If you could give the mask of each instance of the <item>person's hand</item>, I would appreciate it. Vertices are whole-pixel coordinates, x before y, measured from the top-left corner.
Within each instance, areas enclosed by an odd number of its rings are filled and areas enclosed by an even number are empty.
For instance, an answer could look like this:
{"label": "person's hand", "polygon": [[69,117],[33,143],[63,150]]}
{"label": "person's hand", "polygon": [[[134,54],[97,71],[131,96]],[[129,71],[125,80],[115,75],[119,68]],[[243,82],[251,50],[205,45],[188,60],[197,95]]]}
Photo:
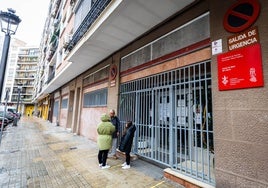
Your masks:
{"label": "person's hand", "polygon": [[117,132],[117,136],[119,136],[119,132]]}

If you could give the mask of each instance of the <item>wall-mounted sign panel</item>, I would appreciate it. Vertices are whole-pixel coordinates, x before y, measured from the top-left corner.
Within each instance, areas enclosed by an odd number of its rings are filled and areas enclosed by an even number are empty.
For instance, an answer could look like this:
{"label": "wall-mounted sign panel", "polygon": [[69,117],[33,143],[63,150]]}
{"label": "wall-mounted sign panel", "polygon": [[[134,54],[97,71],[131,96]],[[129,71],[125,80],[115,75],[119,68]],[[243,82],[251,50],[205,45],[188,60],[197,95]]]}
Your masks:
{"label": "wall-mounted sign panel", "polygon": [[211,43],[212,51],[212,55],[216,55],[217,54],[222,53],[222,39],[217,39],[219,40],[214,41]]}
{"label": "wall-mounted sign panel", "polygon": [[254,27],[250,29],[241,33],[228,37],[227,44],[228,42],[228,47],[229,51],[232,50],[234,50],[240,48],[260,42],[259,40],[259,36],[257,27]]}
{"label": "wall-mounted sign panel", "polygon": [[250,46],[249,46],[228,52],[217,56],[218,62],[218,82],[219,90],[228,90],[245,88],[260,87],[264,85],[263,79],[262,66],[261,49],[260,44],[255,44]]}

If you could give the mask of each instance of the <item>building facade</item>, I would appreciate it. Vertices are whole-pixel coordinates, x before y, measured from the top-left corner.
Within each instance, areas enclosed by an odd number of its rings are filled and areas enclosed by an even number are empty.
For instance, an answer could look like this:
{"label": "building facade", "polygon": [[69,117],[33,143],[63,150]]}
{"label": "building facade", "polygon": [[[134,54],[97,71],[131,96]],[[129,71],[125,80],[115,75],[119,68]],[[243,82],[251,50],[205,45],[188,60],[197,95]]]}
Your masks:
{"label": "building facade", "polygon": [[[10,93],[12,93],[14,85],[15,80],[14,79],[16,74],[17,64],[19,49],[19,48],[27,46],[26,45],[26,43],[22,41],[15,38],[11,38],[11,40],[8,55],[7,64],[5,74],[4,84],[3,86],[2,97],[1,102],[5,103],[4,102],[5,95],[7,90],[9,90],[9,95],[7,101],[8,103],[12,103],[14,101],[11,101],[11,97]],[[4,39],[4,37],[0,37],[1,49],[0,48],[1,52],[2,50]]]}
{"label": "building facade", "polygon": [[6,100],[7,104],[10,106],[18,107],[18,111],[23,114],[27,114],[31,115],[34,111],[33,98],[33,94],[37,93],[35,92],[35,84],[37,72],[37,65],[39,61],[39,47],[30,47],[24,42],[16,38],[12,38],[11,41],[8,55],[7,64],[5,75],[4,85],[2,93],[2,97],[1,102],[5,105],[5,98],[7,89],[8,91],[8,97]]}
{"label": "building facade", "polygon": [[18,53],[16,65],[16,73],[14,79],[14,83],[13,87],[11,91],[11,101],[12,103],[16,103],[19,101],[21,109],[21,113],[29,116],[33,114],[34,110],[33,97],[34,94],[36,89],[35,84],[36,86],[37,65],[39,61],[39,48],[35,47],[23,47],[19,48]]}
{"label": "building facade", "polygon": [[267,187],[268,142],[267,133],[267,80],[267,36],[268,28],[265,19],[268,15],[268,1],[262,0],[226,1],[222,2],[209,0],[165,1],[148,0],[143,2],[130,0],[51,0],[41,45],[40,76],[36,99],[43,118],[96,142],[97,135],[96,128],[101,114],[106,113],[111,109],[115,109],[123,127],[126,121],[132,120],[137,127],[133,150],[139,157],[166,167],[163,172],[165,176],[186,186],[194,185],[198,187]]}

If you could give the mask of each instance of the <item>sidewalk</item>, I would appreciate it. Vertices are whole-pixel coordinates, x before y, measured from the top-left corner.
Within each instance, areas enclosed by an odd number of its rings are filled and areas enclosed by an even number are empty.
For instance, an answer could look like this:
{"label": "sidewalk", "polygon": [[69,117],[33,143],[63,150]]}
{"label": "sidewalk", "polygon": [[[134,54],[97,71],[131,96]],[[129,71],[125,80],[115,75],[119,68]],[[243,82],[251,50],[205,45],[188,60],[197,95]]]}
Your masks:
{"label": "sidewalk", "polygon": [[146,188],[164,188],[173,187],[182,188],[184,187],[163,178],[163,169],[138,159],[131,163],[131,168],[126,170],[122,169],[121,164],[125,161],[121,160],[108,159],[108,164],[112,167],[109,169],[99,169],[97,158],[98,149],[95,143],[83,137],[74,135],[63,128],[55,126],[48,122],[34,117],[22,117],[17,127],[9,127],[4,131],[2,141],[0,148],[0,188],[13,187],[45,188],[48,187],[55,188],[62,187],[67,188],[71,187],[102,188],[110,187],[123,188],[127,187]]}

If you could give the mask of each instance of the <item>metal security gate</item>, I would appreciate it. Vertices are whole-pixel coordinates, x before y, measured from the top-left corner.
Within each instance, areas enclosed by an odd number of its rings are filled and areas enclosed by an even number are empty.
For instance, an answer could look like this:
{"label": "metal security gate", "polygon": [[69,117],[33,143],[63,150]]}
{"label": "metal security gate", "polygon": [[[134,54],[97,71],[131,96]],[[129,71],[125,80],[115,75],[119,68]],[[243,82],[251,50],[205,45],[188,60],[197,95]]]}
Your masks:
{"label": "metal security gate", "polygon": [[132,120],[135,124],[137,128],[136,135],[134,143],[133,152],[143,157],[168,166],[179,172],[206,183],[215,184],[215,180],[213,171],[214,159],[212,112],[211,83],[211,73],[210,60],[168,72],[125,83],[120,86],[120,96],[119,117],[123,126],[128,120]]}

